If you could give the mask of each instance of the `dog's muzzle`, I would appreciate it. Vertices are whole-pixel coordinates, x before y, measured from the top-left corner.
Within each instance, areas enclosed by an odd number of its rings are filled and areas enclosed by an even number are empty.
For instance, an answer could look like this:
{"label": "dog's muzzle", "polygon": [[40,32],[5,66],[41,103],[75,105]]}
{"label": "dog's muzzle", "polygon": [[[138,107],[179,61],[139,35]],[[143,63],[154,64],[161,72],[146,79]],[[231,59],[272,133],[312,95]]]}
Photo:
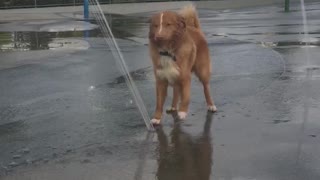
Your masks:
{"label": "dog's muzzle", "polygon": [[169,51],[161,51],[159,53],[161,56],[165,56],[169,57],[174,61],[176,61],[176,57],[168,52]]}

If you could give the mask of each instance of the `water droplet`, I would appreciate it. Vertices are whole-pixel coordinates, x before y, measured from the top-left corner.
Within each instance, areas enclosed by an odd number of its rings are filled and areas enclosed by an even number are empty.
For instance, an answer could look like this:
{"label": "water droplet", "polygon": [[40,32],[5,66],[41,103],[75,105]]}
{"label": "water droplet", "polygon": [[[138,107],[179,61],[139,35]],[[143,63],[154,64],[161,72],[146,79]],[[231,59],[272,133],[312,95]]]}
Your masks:
{"label": "water droplet", "polygon": [[26,148],[24,148],[23,150],[22,148],[22,152],[26,154],[30,152],[30,149]]}
{"label": "water droplet", "polygon": [[13,161],[8,165],[11,167],[15,167],[19,165],[19,164]]}
{"label": "water droplet", "polygon": [[33,161],[30,159],[26,159],[25,162],[27,164],[32,164]]}
{"label": "water droplet", "polygon": [[133,104],[133,100],[130,99],[129,101],[125,103],[126,107],[128,107],[132,105]]}
{"label": "water droplet", "polygon": [[88,89],[88,91],[91,91],[95,89],[95,86],[90,86]]}

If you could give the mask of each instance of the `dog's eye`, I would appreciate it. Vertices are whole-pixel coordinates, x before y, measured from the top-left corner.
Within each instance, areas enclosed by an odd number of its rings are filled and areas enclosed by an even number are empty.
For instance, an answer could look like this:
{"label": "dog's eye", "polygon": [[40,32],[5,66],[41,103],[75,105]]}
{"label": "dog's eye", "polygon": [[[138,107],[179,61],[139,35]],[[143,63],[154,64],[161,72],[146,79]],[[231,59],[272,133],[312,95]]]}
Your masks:
{"label": "dog's eye", "polygon": [[165,25],[170,26],[171,26],[171,23],[168,23]]}

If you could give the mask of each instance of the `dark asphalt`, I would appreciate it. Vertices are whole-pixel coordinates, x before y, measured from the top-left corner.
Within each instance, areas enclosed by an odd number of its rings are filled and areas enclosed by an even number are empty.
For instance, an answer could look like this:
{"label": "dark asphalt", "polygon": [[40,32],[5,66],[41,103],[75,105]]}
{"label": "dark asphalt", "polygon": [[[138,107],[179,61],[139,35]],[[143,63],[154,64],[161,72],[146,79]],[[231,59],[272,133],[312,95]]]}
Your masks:
{"label": "dark asphalt", "polygon": [[[4,23],[0,25],[0,155],[0,179],[97,179],[120,180],[126,179],[143,180],[157,179],[164,180],[303,180],[320,180],[320,144],[319,103],[320,73],[319,50],[320,28],[319,23],[320,3],[307,4],[310,35],[312,39],[311,45],[307,46],[304,42],[301,13],[298,5],[294,6],[292,13],[284,14],[281,7],[270,7],[236,10],[215,11],[203,9],[199,10],[203,27],[209,43],[213,61],[213,71],[211,83],[212,93],[218,108],[217,114],[207,113],[200,83],[193,79],[191,107],[188,118],[184,122],[175,121],[171,115],[165,115],[163,122],[163,127],[155,133],[148,133],[123,78],[117,69],[109,48],[105,44],[98,30],[92,25],[85,25],[91,29],[87,38],[82,31],[64,32],[54,32],[55,30],[64,31],[64,27],[81,27],[82,22],[61,20],[54,21]],[[146,20],[150,13],[144,13],[131,16],[112,16],[112,26],[129,68],[142,95],[150,115],[153,113],[155,100],[154,93],[154,82],[146,43],[147,27]],[[306,60],[306,52],[309,52],[310,61]]]}

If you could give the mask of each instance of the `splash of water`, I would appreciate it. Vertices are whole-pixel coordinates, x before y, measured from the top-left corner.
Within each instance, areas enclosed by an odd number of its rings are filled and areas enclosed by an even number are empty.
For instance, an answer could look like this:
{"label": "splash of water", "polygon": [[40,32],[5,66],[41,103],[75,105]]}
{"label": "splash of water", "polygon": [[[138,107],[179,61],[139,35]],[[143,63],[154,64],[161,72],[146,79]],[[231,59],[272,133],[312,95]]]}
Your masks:
{"label": "splash of water", "polygon": [[129,88],[135,102],[148,130],[152,131],[155,129],[154,128],[150,122],[150,118],[148,114],[147,110],[140,94],[130,74],[122,53],[115,39],[111,29],[107,20],[105,16],[98,0],[89,0],[89,2],[91,13],[89,14],[93,15],[99,26],[103,35],[103,37],[105,41],[109,47],[116,61],[117,66],[125,78],[126,83]]}
{"label": "splash of water", "polygon": [[301,10],[303,23],[304,39],[304,40],[306,44],[306,48],[305,49],[306,53],[306,57],[307,63],[306,61],[307,67],[305,68],[309,69],[310,67],[310,54],[309,49],[310,39],[308,27],[307,15],[306,13],[304,0],[300,0],[301,4]]}
{"label": "splash of water", "polygon": [[300,162],[302,151],[303,142],[304,138],[306,125],[309,119],[309,112],[310,102],[309,100],[311,96],[310,92],[311,84],[310,86],[310,81],[312,78],[313,74],[313,70],[317,69],[317,67],[313,66],[310,65],[310,56],[309,47],[310,40],[308,28],[307,15],[306,13],[304,0],[300,0],[301,6],[302,17],[303,22],[304,38],[306,43],[306,47],[305,50],[307,62],[306,69],[306,81],[304,87],[305,85],[305,95],[303,99],[303,121],[301,126],[299,138],[298,143],[297,152],[296,167],[298,167]]}

